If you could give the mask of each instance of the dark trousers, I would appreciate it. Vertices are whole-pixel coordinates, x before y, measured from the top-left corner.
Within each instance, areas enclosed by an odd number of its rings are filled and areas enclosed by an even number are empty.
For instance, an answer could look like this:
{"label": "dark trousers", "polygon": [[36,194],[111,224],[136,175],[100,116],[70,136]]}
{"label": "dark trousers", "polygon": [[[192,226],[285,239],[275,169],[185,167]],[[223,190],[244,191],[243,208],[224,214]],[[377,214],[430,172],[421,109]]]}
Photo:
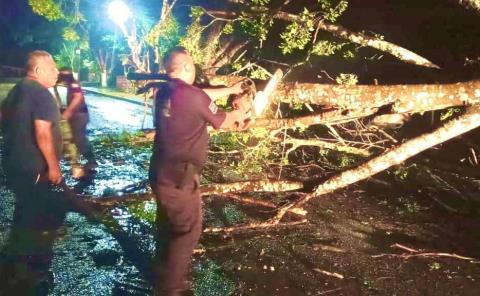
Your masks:
{"label": "dark trousers", "polygon": [[0,295],[47,295],[53,279],[49,271],[53,256],[53,243],[58,229],[62,224],[69,207],[60,193],[52,190],[48,183],[36,183],[36,175],[8,173],[8,186],[14,191],[16,200],[13,223],[8,241],[1,252],[0,265]]}
{"label": "dark trousers", "polygon": [[84,112],[77,112],[70,118],[69,122],[71,129],[73,141],[77,147],[78,151],[89,161],[93,161],[95,160],[92,148],[90,143],[87,137],[87,126],[89,119],[88,113]]}
{"label": "dark trousers", "polygon": [[191,258],[193,251],[199,240],[202,230],[202,206],[198,180],[199,176],[197,172],[193,172],[191,166],[187,165],[185,167],[181,166],[179,170],[175,168],[165,168],[168,172],[159,174],[156,182],[152,183],[152,187],[156,195],[157,203],[157,224],[158,228],[157,249],[157,257],[155,263],[155,291],[156,295],[181,295],[181,292],[189,289],[188,276],[191,262]]}

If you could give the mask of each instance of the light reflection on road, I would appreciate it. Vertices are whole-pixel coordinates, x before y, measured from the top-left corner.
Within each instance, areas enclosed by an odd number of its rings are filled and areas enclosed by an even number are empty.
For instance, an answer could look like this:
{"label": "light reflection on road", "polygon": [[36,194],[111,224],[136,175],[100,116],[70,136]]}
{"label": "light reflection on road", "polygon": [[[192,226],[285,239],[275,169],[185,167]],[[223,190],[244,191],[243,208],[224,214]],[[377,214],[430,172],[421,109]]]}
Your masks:
{"label": "light reflection on road", "polygon": [[150,108],[145,109],[142,105],[99,95],[88,93],[86,95],[86,101],[89,109],[90,117],[89,129],[92,130],[98,129],[107,132],[116,132],[124,130],[135,130],[149,128],[153,127],[152,117]]}

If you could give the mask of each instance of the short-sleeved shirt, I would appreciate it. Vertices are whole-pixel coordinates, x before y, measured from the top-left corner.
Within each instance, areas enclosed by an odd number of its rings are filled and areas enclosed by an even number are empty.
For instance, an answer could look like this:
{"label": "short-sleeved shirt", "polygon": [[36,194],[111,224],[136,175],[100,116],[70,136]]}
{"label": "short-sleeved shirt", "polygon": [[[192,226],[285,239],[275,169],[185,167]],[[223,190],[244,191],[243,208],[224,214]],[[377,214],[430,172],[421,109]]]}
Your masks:
{"label": "short-sleeved shirt", "polygon": [[[74,81],[69,85],[67,87],[67,105],[68,107],[71,103],[73,98],[73,94],[78,93],[84,96],[80,83],[78,81]],[[81,104],[76,111],[76,112],[83,113],[88,113],[88,109],[86,104],[84,100],[83,100]]]}
{"label": "short-sleeved shirt", "polygon": [[37,82],[26,77],[14,87],[2,103],[1,108],[1,125],[3,137],[2,161],[5,169],[32,174],[44,173],[47,169],[47,165],[44,157],[37,143],[34,124],[36,120],[42,120],[51,122],[54,145],[56,154],[60,158],[62,151],[62,146],[61,135],[59,126],[60,116],[59,109],[56,100],[47,89]]}
{"label": "short-sleeved shirt", "polygon": [[207,128],[209,124],[218,129],[225,119],[226,114],[222,112],[217,112],[217,108],[215,104],[204,91],[194,86],[188,84],[178,79],[173,79],[159,88],[155,101],[155,122],[156,134],[154,144],[154,154],[158,162],[188,162],[199,166],[203,166],[207,158],[208,142],[209,138]]}

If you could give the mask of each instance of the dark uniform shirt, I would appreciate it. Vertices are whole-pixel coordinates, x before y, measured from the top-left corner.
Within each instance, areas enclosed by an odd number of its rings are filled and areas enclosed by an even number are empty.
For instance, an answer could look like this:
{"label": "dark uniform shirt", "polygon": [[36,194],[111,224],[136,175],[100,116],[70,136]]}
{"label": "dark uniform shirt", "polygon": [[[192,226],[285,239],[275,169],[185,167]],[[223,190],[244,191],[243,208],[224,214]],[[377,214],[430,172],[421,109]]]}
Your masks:
{"label": "dark uniform shirt", "polygon": [[156,134],[154,144],[154,155],[156,155],[156,164],[164,162],[187,162],[201,167],[206,162],[209,137],[207,131],[207,125],[211,124],[214,128],[218,129],[226,117],[225,113],[217,113],[217,107],[204,91],[177,79],[173,79],[158,90],[155,103],[155,122]]}
{"label": "dark uniform shirt", "polygon": [[57,103],[55,99],[47,89],[37,82],[26,77],[14,87],[2,103],[1,108],[1,125],[4,141],[2,152],[2,160],[5,169],[33,174],[42,173],[46,171],[47,165],[42,153],[39,149],[35,133],[34,120],[44,120],[52,123],[52,131],[56,154],[60,158],[62,151],[62,147],[61,136],[59,127],[60,115]]}

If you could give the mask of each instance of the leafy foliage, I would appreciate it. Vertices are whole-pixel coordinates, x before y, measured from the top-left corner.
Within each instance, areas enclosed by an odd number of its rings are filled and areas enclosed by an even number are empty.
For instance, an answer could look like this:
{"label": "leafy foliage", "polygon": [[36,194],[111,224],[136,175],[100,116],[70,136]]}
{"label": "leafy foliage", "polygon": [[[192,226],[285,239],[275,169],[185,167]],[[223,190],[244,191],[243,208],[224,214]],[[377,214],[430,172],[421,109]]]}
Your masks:
{"label": "leafy foliage", "polygon": [[194,62],[198,64],[203,65],[205,61],[204,56],[203,46],[202,39],[202,33],[204,28],[201,24],[201,17],[203,13],[200,8],[194,6],[191,10],[192,23],[188,28],[186,33],[180,40],[180,44],[186,48],[192,56]]}
{"label": "leafy foliage", "polygon": [[449,108],[446,110],[441,112],[440,119],[442,121],[448,120],[456,114],[461,113],[461,109],[459,108],[455,108],[451,107],[453,108]]}
{"label": "leafy foliage", "polygon": [[193,274],[194,282],[193,287],[196,295],[201,296],[218,296],[231,295],[235,288],[235,283],[231,280],[226,277],[221,269],[217,264],[210,260],[199,264],[195,266]]}
{"label": "leafy foliage", "polygon": [[74,67],[75,61],[75,47],[76,47],[74,42],[64,42],[60,50],[57,54],[53,55],[58,67],[71,67],[72,69],[76,69],[76,67]]}
{"label": "leafy foliage", "polygon": [[63,39],[67,41],[77,41],[81,38],[80,37],[76,31],[73,28],[69,27],[65,27],[63,31]]}
{"label": "leafy foliage", "polygon": [[270,3],[270,0],[251,0],[251,3],[256,6],[262,6],[266,5]]}
{"label": "leafy foliage", "polygon": [[[92,51],[90,43],[99,41],[95,39],[90,40],[90,33],[96,29],[94,20],[88,20],[81,10],[87,11],[93,14],[92,9],[99,2],[91,0],[83,0],[82,2],[73,0],[60,1],[56,0],[29,0],[29,4],[32,8],[33,12],[44,17],[49,21],[55,21],[62,20],[62,22],[56,22],[51,26],[63,26],[63,30],[61,36],[64,42],[57,42],[60,44],[58,52],[54,52],[54,56],[59,66],[68,66],[77,71],[83,68],[87,68],[90,72],[99,73],[99,67]],[[80,4],[84,4],[81,8]]]}
{"label": "leafy foliage", "polygon": [[234,30],[234,27],[232,23],[228,23],[224,26],[223,31],[223,33],[227,35],[232,34],[233,34]]}
{"label": "leafy foliage", "polygon": [[128,205],[128,211],[136,218],[149,224],[150,225],[154,225],[156,218],[156,203],[152,201],[144,201],[142,202]]}
{"label": "leafy foliage", "polygon": [[347,85],[356,85],[358,82],[358,77],[356,74],[340,73],[339,76],[336,77],[336,81],[338,84]]}
{"label": "leafy foliage", "polygon": [[311,32],[314,31],[314,14],[304,7],[304,11],[300,14],[301,22],[293,22],[287,26],[286,30],[280,35],[282,42],[280,46],[283,54],[287,54],[292,53],[295,49],[301,50],[305,49],[306,45],[310,42],[311,38]]}
{"label": "leafy foliage", "polygon": [[231,64],[232,69],[238,73],[242,73],[244,75],[253,79],[257,79],[264,80],[268,79],[270,77],[270,73],[265,69],[261,67],[256,64],[248,62],[246,59],[241,59]]}
{"label": "leafy foliage", "polygon": [[266,13],[262,13],[256,18],[249,18],[244,15],[241,19],[240,24],[245,33],[255,38],[259,41],[261,48],[263,43],[267,38],[269,30],[273,24],[273,19]]}
{"label": "leafy foliage", "polygon": [[157,24],[146,34],[144,38],[147,44],[153,47],[157,48],[159,54],[162,55],[170,48],[178,44],[180,39],[180,26],[177,20],[171,15],[163,21]]}
{"label": "leafy foliage", "polygon": [[190,16],[192,17],[192,23],[188,28],[186,33],[180,40],[180,44],[186,48],[192,56],[195,63],[203,67],[216,55],[219,45],[219,41],[220,33],[216,35],[213,31],[210,37],[206,41],[202,34],[207,28],[207,26],[203,26],[201,22],[201,18],[203,15],[203,10],[198,7],[192,7]]}
{"label": "leafy foliage", "polygon": [[92,141],[96,145],[101,146],[107,149],[109,148],[124,147],[132,147],[136,148],[143,147],[149,148],[152,143],[141,142],[137,143],[138,138],[143,138],[144,134],[142,131],[133,132],[133,133],[125,131],[121,132],[123,133],[117,134],[106,134],[100,137],[99,137]]}
{"label": "leafy foliage", "polygon": [[314,54],[320,56],[330,56],[341,50],[345,43],[337,43],[327,40],[322,40],[314,44],[312,50],[312,54]]}
{"label": "leafy foliage", "polygon": [[65,18],[65,16],[62,11],[60,5],[53,0],[28,0],[29,5],[32,7],[33,12],[39,15],[44,16],[47,20],[52,21],[60,20],[61,19]]}
{"label": "leafy foliage", "polygon": [[268,137],[269,131],[263,128],[255,128],[246,132],[224,133],[212,133],[210,142],[215,146],[220,147],[226,151],[230,151],[235,150],[242,151],[242,158],[234,162],[230,162],[228,167],[224,168],[231,178],[232,177],[237,176],[238,178],[249,179],[260,177],[260,175],[264,173],[264,169],[269,162],[278,155],[274,152],[272,139]]}
{"label": "leafy foliage", "polygon": [[247,216],[234,205],[233,204],[229,204],[222,208],[222,212],[228,224],[233,225],[241,223],[245,221],[247,217]]}
{"label": "leafy foliage", "polygon": [[335,22],[343,13],[348,7],[348,1],[344,0],[339,1],[339,2],[334,8],[332,5],[332,0],[318,0],[319,3],[321,7],[325,12],[323,18],[331,22]]}

